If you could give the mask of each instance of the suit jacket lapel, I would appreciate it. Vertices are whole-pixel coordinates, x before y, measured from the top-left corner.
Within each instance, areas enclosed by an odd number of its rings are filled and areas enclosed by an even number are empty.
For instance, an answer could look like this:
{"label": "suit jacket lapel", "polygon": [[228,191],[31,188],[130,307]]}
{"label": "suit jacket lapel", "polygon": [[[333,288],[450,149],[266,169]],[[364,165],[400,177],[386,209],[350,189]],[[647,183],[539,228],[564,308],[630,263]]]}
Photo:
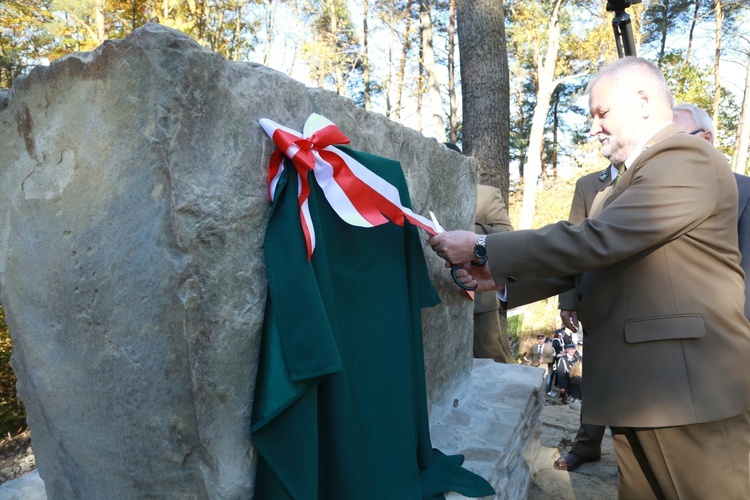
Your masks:
{"label": "suit jacket lapel", "polygon": [[590,214],[590,218],[595,218],[601,211],[603,207],[603,203],[609,196],[612,192],[613,186],[613,182],[609,182],[602,190],[598,191],[593,201]]}
{"label": "suit jacket lapel", "polygon": [[601,210],[602,204],[612,191],[614,180],[611,174],[611,165],[607,170],[608,174],[606,179],[602,183],[597,190],[597,192],[591,206],[590,212],[590,217],[595,217]]}
{"label": "suit jacket lapel", "polygon": [[676,133],[681,133],[681,130],[677,124],[672,123],[659,130],[649,141],[639,155],[628,169],[617,177],[618,181],[615,188],[614,182],[610,182],[602,191],[598,193],[593,203],[590,217],[594,218],[614,199],[612,195],[624,191],[632,182],[632,180],[640,166],[640,162],[641,154],[654,144],[663,139]]}

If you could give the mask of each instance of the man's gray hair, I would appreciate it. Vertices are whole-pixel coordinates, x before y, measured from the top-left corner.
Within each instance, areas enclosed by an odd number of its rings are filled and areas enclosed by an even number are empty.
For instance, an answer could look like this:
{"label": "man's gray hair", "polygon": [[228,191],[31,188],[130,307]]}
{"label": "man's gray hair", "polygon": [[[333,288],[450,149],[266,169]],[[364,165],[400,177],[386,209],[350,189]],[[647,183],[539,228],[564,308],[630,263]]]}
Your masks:
{"label": "man's gray hair", "polygon": [[697,128],[711,133],[712,137],[714,135],[713,122],[711,118],[705,110],[693,104],[683,103],[673,108],[673,112],[683,111],[689,113]]}
{"label": "man's gray hair", "polygon": [[603,79],[611,79],[616,83],[623,80],[626,75],[632,76],[635,73],[639,75],[641,79],[651,83],[655,91],[668,103],[671,109],[674,105],[674,101],[668,85],[662,73],[656,64],[643,58],[632,56],[628,56],[614,61],[603,68],[590,80],[586,89],[586,94],[588,94],[595,84]]}

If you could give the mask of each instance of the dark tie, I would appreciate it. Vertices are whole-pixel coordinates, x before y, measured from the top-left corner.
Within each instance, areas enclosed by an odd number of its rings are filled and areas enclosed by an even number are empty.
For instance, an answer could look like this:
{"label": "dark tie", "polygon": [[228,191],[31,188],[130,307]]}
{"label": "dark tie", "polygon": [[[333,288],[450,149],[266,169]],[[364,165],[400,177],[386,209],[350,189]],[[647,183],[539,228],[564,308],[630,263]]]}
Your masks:
{"label": "dark tie", "polygon": [[619,180],[625,173],[627,169],[627,167],[623,164],[622,164],[618,167],[618,173],[617,177],[613,181],[612,185],[616,184]]}

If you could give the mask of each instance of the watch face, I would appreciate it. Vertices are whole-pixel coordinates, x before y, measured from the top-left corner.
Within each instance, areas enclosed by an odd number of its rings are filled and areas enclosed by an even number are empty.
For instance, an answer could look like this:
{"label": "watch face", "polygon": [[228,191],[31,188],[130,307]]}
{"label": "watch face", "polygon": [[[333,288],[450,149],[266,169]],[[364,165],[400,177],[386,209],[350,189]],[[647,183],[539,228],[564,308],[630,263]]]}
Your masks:
{"label": "watch face", "polygon": [[486,247],[478,244],[475,247],[474,251],[475,255],[478,259],[485,259],[486,257],[487,252],[486,251]]}

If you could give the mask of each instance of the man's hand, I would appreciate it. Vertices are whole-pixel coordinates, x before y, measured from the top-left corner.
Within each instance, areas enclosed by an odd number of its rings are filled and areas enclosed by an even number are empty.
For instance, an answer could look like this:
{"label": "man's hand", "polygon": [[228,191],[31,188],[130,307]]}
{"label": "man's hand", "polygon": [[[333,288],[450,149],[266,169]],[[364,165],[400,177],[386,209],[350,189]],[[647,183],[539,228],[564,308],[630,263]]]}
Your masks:
{"label": "man's hand", "polygon": [[560,312],[560,316],[565,327],[574,333],[578,331],[579,323],[577,314],[577,310],[569,310],[561,309]]}
{"label": "man's hand", "polygon": [[[476,291],[482,292],[487,291],[502,291],[505,285],[497,286],[490,272],[488,265],[476,266],[469,263],[463,265],[462,268],[455,272],[455,276],[460,282],[469,287],[477,286]],[[451,267],[451,263],[445,263],[446,267]]]}
{"label": "man's hand", "polygon": [[475,259],[474,250],[477,236],[474,232],[459,230],[454,231],[449,231],[438,234],[428,239],[428,243],[439,256],[448,262],[454,264],[463,265]]}

